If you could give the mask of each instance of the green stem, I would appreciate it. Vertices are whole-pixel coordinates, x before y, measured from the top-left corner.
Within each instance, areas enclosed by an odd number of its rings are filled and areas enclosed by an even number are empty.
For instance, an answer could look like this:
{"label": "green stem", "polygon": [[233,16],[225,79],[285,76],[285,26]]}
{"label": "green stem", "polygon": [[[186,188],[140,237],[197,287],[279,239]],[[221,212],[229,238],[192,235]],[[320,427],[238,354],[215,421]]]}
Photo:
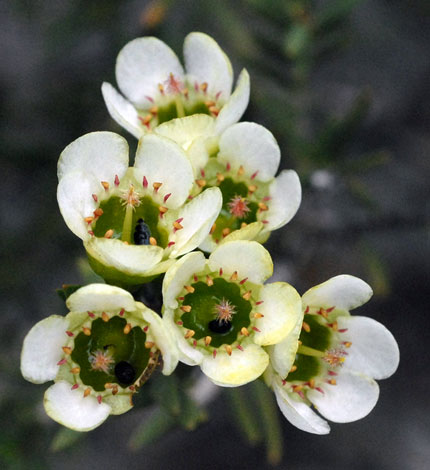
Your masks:
{"label": "green stem", "polygon": [[123,224],[122,235],[121,239],[125,242],[131,243],[132,224],[133,214],[133,206],[127,204],[126,209],[126,211]]}
{"label": "green stem", "polygon": [[177,113],[178,118],[185,117],[185,112],[183,104],[180,96],[178,93],[175,97],[175,101]]}
{"label": "green stem", "polygon": [[325,355],[325,353],[321,351],[302,345],[301,344],[298,348],[297,352],[300,354],[302,354],[307,356],[320,357],[324,357]]}

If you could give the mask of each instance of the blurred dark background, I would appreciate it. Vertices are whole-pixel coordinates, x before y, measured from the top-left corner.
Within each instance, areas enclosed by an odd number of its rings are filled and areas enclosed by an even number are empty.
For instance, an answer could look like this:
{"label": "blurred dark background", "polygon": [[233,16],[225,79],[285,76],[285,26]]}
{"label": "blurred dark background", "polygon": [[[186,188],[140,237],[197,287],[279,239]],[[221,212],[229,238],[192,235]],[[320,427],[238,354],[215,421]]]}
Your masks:
{"label": "blurred dark background", "polygon": [[373,317],[386,325],[398,340],[401,352],[401,366],[393,377],[380,383],[381,397],[374,411],[366,418],[353,424],[333,425],[329,436],[314,436],[298,430],[282,419],[283,457],[278,468],[312,470],[336,469],[419,470],[429,468],[430,454],[429,347],[429,269],[428,258],[430,118],[430,3],[426,0],[325,0],[234,0],[144,1],[94,0],[3,0],[0,6],[0,62],[1,234],[0,389],[0,467],[18,469],[117,469],[269,468],[270,446],[264,436],[251,447],[234,421],[231,402],[222,392],[207,404],[206,422],[203,415],[181,426],[151,443],[139,427],[154,414],[154,407],[140,407],[122,416],[112,417],[95,431],[84,435],[66,432],[44,415],[42,399],[46,385],[38,386],[25,382],[18,371],[22,339],[33,324],[48,315],[66,311],[55,290],[64,283],[83,283],[85,272],[81,242],[65,226],[56,203],[56,160],[65,146],[83,134],[98,130],[113,130],[129,138],[132,156],[137,143],[113,122],[105,108],[99,87],[104,80],[113,82],[116,53],[130,40],[141,35],[157,35],[181,55],[183,38],[191,31],[202,31],[212,35],[231,58],[237,76],[243,66],[251,73],[251,103],[243,119],[263,124],[273,132],[284,154],[281,167],[297,169],[303,183],[303,203],[296,217],[287,226],[273,234],[267,245],[275,260],[275,279],[291,282],[300,292],[335,275],[347,272],[365,279],[375,289],[374,299],[355,313]]}

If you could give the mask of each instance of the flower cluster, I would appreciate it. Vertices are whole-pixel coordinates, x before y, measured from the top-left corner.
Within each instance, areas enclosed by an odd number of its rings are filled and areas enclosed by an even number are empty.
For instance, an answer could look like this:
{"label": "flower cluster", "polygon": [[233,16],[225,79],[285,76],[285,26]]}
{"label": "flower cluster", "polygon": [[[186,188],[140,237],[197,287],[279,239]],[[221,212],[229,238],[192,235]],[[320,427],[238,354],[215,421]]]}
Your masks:
{"label": "flower cluster", "polygon": [[[133,166],[129,166],[129,153],[126,139],[111,132],[96,132],[84,135],[65,148],[58,161],[58,204],[65,223],[83,242],[91,268],[107,283],[83,286],[65,300],[70,313],[64,316],[53,315],[37,323],[25,337],[21,360],[22,376],[33,383],[54,382],[45,393],[44,406],[49,417],[74,430],[89,431],[102,423],[111,414],[123,414],[133,406],[132,399],[159,365],[166,376],[174,372],[178,362],[198,367],[216,386],[238,387],[262,377],[274,392],[282,413],[295,427],[321,435],[330,431],[327,423],[312,408],[331,421],[344,422],[360,419],[369,413],[378,399],[377,379],[389,377],[396,369],[400,355],[394,338],[383,325],[367,317],[352,317],[348,311],[367,302],[373,292],[365,282],[348,275],[338,276],[308,291],[302,297],[286,282],[265,283],[274,272],[270,253],[262,246],[272,231],[281,228],[293,218],[301,202],[301,184],[294,170],[278,171],[282,155],[272,132],[256,123],[238,121],[248,105],[250,87],[248,73],[243,69],[232,93],[233,74],[229,59],[214,40],[203,33],[190,33],[184,43],[185,70],[172,50],[157,38],[137,38],[126,45],[117,57],[116,78],[122,95],[106,82],[101,89],[109,112],[116,121],[139,140]],[[131,293],[157,278],[162,279],[162,304],[161,315],[135,299]]]}

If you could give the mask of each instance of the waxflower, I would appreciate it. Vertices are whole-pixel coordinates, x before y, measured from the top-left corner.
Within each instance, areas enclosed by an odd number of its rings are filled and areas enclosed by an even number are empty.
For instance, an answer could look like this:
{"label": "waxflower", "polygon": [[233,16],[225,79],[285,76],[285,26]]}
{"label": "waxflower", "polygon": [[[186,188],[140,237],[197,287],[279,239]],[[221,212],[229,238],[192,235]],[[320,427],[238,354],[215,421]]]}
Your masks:
{"label": "waxflower", "polygon": [[195,182],[193,194],[198,194],[204,189],[210,187],[219,187],[223,196],[223,203],[221,211],[204,243],[199,248],[210,253],[220,243],[236,239],[255,239],[260,242],[266,241],[271,231],[278,229],[290,221],[297,211],[301,201],[301,186],[297,173],[292,170],[283,170],[275,177],[279,166],[281,153],[278,145],[272,133],[261,125],[249,122],[242,122],[231,125],[219,135],[217,132],[215,120],[209,116],[200,114],[172,120],[157,127],[153,132],[176,141],[186,152],[193,166]]}
{"label": "waxflower", "polygon": [[254,380],[262,374],[268,365],[269,357],[263,346],[279,343],[290,333],[302,314],[300,297],[292,286],[286,283],[278,282],[262,285],[272,275],[273,267],[271,256],[258,242],[237,240],[220,246],[206,259],[201,252],[189,253],[175,263],[166,273],[162,286],[164,308],[163,319],[176,339],[181,361],[191,366],[199,365],[204,374],[216,384],[223,386],[238,386]]}
{"label": "waxflower", "polygon": [[374,379],[387,378],[395,372],[399,362],[399,352],[397,344],[393,336],[382,324],[368,317],[350,315],[349,311],[367,302],[372,294],[372,289],[363,281],[350,275],[339,275],[307,291],[302,298],[304,318],[284,341],[270,348],[271,365],[265,375],[266,381],[273,387],[279,407],[286,418],[299,429],[316,434],[327,434],[330,430],[329,424],[312,410],[311,405],[324,417],[334,422],[351,422],[365,417],[373,408],[378,400],[379,388]]}
{"label": "waxflower", "polygon": [[93,284],[81,288],[68,297],[66,303],[71,312],[65,316],[53,315],[37,323],[30,331],[24,340],[21,358],[21,372],[26,380],[38,384],[53,380],[56,382],[45,391],[44,406],[47,414],[54,420],[65,426],[78,431],[88,431],[98,426],[111,414],[121,414],[131,409],[133,396],[148,378],[159,362],[161,353],[163,361],[163,374],[170,375],[177,365],[177,350],[166,330],[162,320],[157,314],[139,302],[135,302],[131,294],[120,288],[102,284]]}
{"label": "waxflower", "polygon": [[184,43],[185,72],[175,53],[162,41],[153,37],[144,37],[131,40],[119,53],[116,64],[116,79],[123,96],[111,85],[105,82],[102,86],[102,93],[109,112],[116,121],[133,135],[138,138],[159,124],[174,118],[199,113],[204,113],[216,117],[216,127],[219,132],[240,119],[248,104],[250,91],[249,76],[245,69],[240,74],[234,91],[232,94],[233,72],[229,59],[215,41],[206,34],[194,32],[186,36]]}
{"label": "waxflower", "polygon": [[110,132],[96,132],[82,136],[72,143],[62,152],[58,164],[58,174],[59,182],[57,194],[60,210],[68,227],[83,240],[91,265],[96,273],[112,284],[131,285],[146,282],[156,275],[165,271],[174,259],[196,248],[207,235],[220,210],[222,198],[218,188],[212,188],[189,200],[193,181],[192,167],[183,150],[172,141],[161,136],[147,135],[139,142],[133,168],[128,168],[128,145],[124,138]]}

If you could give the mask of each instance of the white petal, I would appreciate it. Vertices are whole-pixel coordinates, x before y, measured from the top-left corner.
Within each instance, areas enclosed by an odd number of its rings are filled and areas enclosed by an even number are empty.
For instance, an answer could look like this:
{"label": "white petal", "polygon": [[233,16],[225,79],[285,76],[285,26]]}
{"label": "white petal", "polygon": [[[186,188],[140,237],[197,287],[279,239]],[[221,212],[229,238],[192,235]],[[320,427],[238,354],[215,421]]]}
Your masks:
{"label": "white petal", "polygon": [[118,85],[123,94],[134,104],[139,108],[147,108],[152,106],[152,102],[146,97],[155,98],[159,95],[158,85],[165,83],[171,73],[179,80],[183,80],[183,69],[176,55],[165,43],[158,39],[153,37],[136,38],[127,44],[120,52],[117,58],[116,67],[116,77]]}
{"label": "white petal", "polygon": [[93,237],[84,244],[88,254],[108,269],[113,268],[126,274],[132,276],[148,276],[152,274],[152,270],[161,262],[163,255],[163,250],[160,246],[144,245],[128,245],[117,239],[110,239]]}
{"label": "white petal", "polygon": [[110,132],[93,132],[80,137],[67,146],[60,155],[57,172],[59,180],[69,173],[79,171],[84,173],[88,173],[95,177],[99,182],[104,181],[114,184],[115,174],[121,179],[128,167],[129,157],[129,151],[127,141],[122,137],[117,134]]}
{"label": "white petal", "polygon": [[195,80],[200,84],[205,82],[209,85],[207,91],[209,95],[213,96],[220,92],[220,101],[224,102],[230,97],[233,78],[233,73],[231,64],[229,59],[216,42],[209,36],[203,33],[193,32],[186,37],[184,43],[184,58],[187,77],[193,85]]}
{"label": "white petal", "polygon": [[231,355],[219,349],[215,358],[211,355],[205,356],[201,366],[202,371],[216,384],[222,386],[230,387],[243,385],[256,379],[264,372],[269,362],[269,358],[266,352],[259,346],[252,343],[243,346],[244,350],[234,349]]}
{"label": "white petal", "polygon": [[260,312],[265,316],[257,319],[255,325],[260,331],[254,334],[254,343],[266,346],[281,342],[295,327],[299,319],[303,317],[302,310],[301,297],[293,287],[286,283],[282,282],[277,282],[265,285],[261,289],[259,295],[259,300],[264,302],[258,307]]}
{"label": "white petal", "polygon": [[220,134],[232,124],[238,121],[242,116],[248,105],[250,93],[250,81],[248,72],[244,68],[238,78],[236,87],[234,91],[227,102],[225,103],[216,119],[216,125],[215,129],[218,135]]}
{"label": "white petal", "polygon": [[213,187],[205,190],[180,209],[178,213],[178,218],[183,219],[180,223],[183,227],[168,239],[175,242],[170,257],[178,257],[193,250],[205,239],[219,214],[222,206],[222,194],[218,187]]}
{"label": "white petal", "polygon": [[21,357],[21,372],[24,378],[33,383],[43,383],[47,381],[52,380],[56,377],[59,367],[57,364],[64,354],[61,348],[67,341],[66,331],[69,323],[66,318],[57,315],[53,315],[35,324],[25,337]]}
{"label": "white petal", "polygon": [[219,149],[218,160],[224,164],[230,163],[233,172],[238,170],[240,166],[243,166],[246,177],[250,177],[257,172],[256,180],[267,182],[273,178],[278,168],[281,154],[279,147],[272,133],[261,125],[249,122],[241,122],[233,125],[226,129],[221,136],[219,142]]}
{"label": "white petal", "polygon": [[193,183],[193,170],[185,152],[180,146],[171,140],[164,137],[152,134],[149,134],[140,139],[136,154],[135,167],[147,178],[150,188],[154,182],[159,182],[163,184],[158,191],[160,197],[171,194],[165,204],[169,208],[177,208],[185,202],[190,193]]}
{"label": "white petal", "polygon": [[316,390],[309,390],[307,394],[308,399],[316,406],[319,412],[326,418],[334,422],[342,423],[355,421],[364,417],[374,408],[379,396],[379,388],[376,382],[372,379],[366,376],[352,372],[342,371],[336,378],[337,385],[324,384],[320,385],[325,394],[323,394]]}
{"label": "white petal", "polygon": [[218,246],[212,237],[212,235],[208,234],[199,246],[198,248],[204,252],[206,253],[210,253],[214,251]]}
{"label": "white petal", "polygon": [[109,113],[114,120],[121,126],[133,135],[134,137],[139,138],[146,133],[145,129],[141,124],[138,118],[139,116],[134,106],[119,93],[116,90],[110,83],[104,82],[102,85],[102,92],[105,103]]}
{"label": "white petal", "polygon": [[221,267],[227,275],[233,274],[236,270],[240,280],[247,278],[252,282],[261,284],[273,274],[273,263],[269,253],[263,246],[256,242],[252,241],[237,240],[220,246],[210,255],[208,262],[211,270],[218,271]]}
{"label": "white petal", "polygon": [[163,304],[167,307],[174,309],[178,307],[178,303],[176,299],[181,291],[183,290],[185,284],[189,282],[194,273],[198,273],[204,269],[205,265],[205,256],[200,252],[194,252],[186,255],[179,260],[171,267],[167,271],[164,278],[162,288],[163,300]]}
{"label": "white petal", "polygon": [[89,431],[100,425],[110,414],[111,407],[104,403],[99,404],[96,398],[92,396],[84,398],[82,389],[71,390],[71,384],[66,382],[60,381],[49,387],[45,393],[44,400],[44,404],[46,412],[52,419],[65,426],[76,431]]}
{"label": "white petal", "polygon": [[177,365],[179,352],[173,338],[170,334],[165,323],[156,313],[142,305],[143,307],[143,317],[150,325],[147,333],[156,344],[160,350],[163,358],[163,375],[169,375],[173,372]]}
{"label": "white petal", "polygon": [[347,349],[348,355],[342,369],[351,369],[365,374],[376,379],[382,379],[391,376],[397,368],[399,363],[399,349],[396,341],[391,333],[385,326],[373,319],[367,317],[357,316],[337,316],[338,329],[348,329],[343,333],[339,333],[340,338],[344,341],[352,342],[351,347]]}
{"label": "white petal", "polygon": [[287,420],[296,427],[304,431],[315,434],[327,434],[330,432],[330,428],[327,422],[318,416],[307,404],[300,400],[295,400],[287,391],[283,389],[283,386],[276,383],[274,385],[274,391],[279,408]]}
{"label": "white petal", "polygon": [[210,116],[203,114],[194,114],[194,115],[173,119],[161,124],[154,129],[154,133],[173,140],[185,150],[187,150],[195,139],[201,137],[210,137],[214,135],[215,120]]}
{"label": "white petal", "polygon": [[296,354],[299,344],[298,343],[299,337],[302,330],[303,312],[297,320],[297,322],[293,329],[283,341],[273,346],[269,346],[268,349],[271,363],[276,372],[284,379],[286,378],[294,363],[295,362]]}
{"label": "white petal", "polygon": [[68,297],[66,304],[70,311],[75,312],[97,311],[112,310],[112,311],[119,310],[123,308],[127,311],[132,311],[136,310],[135,301],[130,293],[118,287],[112,286],[105,284],[90,284],[79,289]]}
{"label": "white petal", "polygon": [[269,231],[277,229],[281,227],[290,221],[296,213],[300,205],[301,199],[301,187],[299,178],[296,172],[292,170],[283,170],[275,179],[271,184],[269,188],[269,197],[272,199],[267,203],[269,207],[268,211],[265,211],[258,215],[258,219],[267,220],[264,230]]}
{"label": "white petal", "polygon": [[192,366],[199,365],[203,361],[204,357],[203,353],[196,348],[192,347],[184,337],[185,333],[184,329],[174,323],[174,311],[166,307],[163,313],[163,319],[171,336],[173,337],[176,343],[179,350],[179,360],[187,365]]}
{"label": "white petal", "polygon": [[310,289],[302,296],[303,305],[328,308],[335,306],[336,309],[349,311],[366,303],[371,297],[373,293],[371,287],[359,278],[349,275],[340,275],[329,279],[329,280]]}

